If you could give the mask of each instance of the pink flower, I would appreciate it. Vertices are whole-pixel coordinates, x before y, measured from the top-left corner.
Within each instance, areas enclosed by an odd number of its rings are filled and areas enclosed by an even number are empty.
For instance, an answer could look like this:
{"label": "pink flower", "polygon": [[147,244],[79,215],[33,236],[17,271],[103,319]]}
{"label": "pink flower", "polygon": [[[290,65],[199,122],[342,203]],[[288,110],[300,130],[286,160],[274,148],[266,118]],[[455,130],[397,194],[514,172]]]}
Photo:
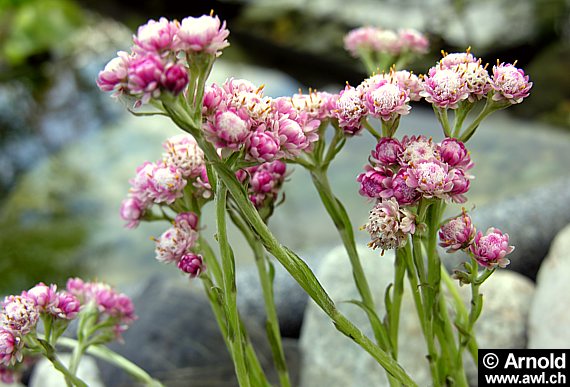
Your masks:
{"label": "pink flower", "polygon": [[429,198],[435,197],[444,199],[448,198],[448,193],[454,188],[453,180],[455,176],[453,169],[449,169],[448,165],[435,159],[430,160],[424,160],[420,161],[416,164],[412,164],[407,170],[405,179],[407,184],[410,188],[414,188],[420,192],[424,197]]}
{"label": "pink flower", "polygon": [[450,54],[446,53],[439,63],[440,66],[445,69],[451,69],[458,65],[470,63],[477,63],[478,59],[471,54],[468,49],[468,52],[456,53],[452,53]]}
{"label": "pink flower", "polygon": [[368,91],[364,96],[364,104],[368,109],[370,114],[385,121],[392,119],[396,115],[406,115],[409,113],[410,107],[407,103],[411,100],[410,99],[407,91],[394,84],[383,81],[372,87]]}
{"label": "pink flower", "polygon": [[401,44],[400,37],[393,31],[389,30],[379,29],[375,36],[375,50],[383,53],[387,53],[393,55],[399,55],[401,52]]}
{"label": "pink flower", "polygon": [[147,177],[146,185],[144,187],[145,194],[155,203],[164,203],[171,204],[177,199],[183,196],[183,190],[187,183],[187,182],[183,177],[181,171],[175,166],[171,165],[167,165],[162,162],[155,164]]}
{"label": "pink flower", "polygon": [[63,291],[58,293],[57,297],[58,301],[56,305],[50,310],[50,313],[61,319],[71,320],[76,317],[80,310],[81,304],[78,298],[71,294],[67,292]]}
{"label": "pink flower", "polygon": [[432,139],[421,135],[419,136],[413,136],[411,137],[403,136],[401,143],[404,149],[399,156],[401,165],[404,166],[417,163],[421,161],[439,157],[436,147],[433,143]]}
{"label": "pink flower", "polygon": [[204,156],[203,152],[199,147],[196,141],[191,135],[185,134],[181,134],[169,138],[163,143],[163,147],[166,151],[163,157],[166,165],[172,165],[176,166],[185,178],[193,178],[199,176],[202,170],[204,163]]}
{"label": "pink flower", "polygon": [[440,241],[439,245],[444,248],[448,248],[447,252],[450,253],[468,248],[474,240],[476,231],[471,219],[463,208],[463,214],[450,220],[443,225],[441,227],[438,234]]}
{"label": "pink flower", "polygon": [[409,187],[406,183],[407,169],[408,168],[402,167],[393,178],[391,182],[391,186],[392,194],[393,198],[402,206],[409,206],[413,205],[421,198],[421,194],[414,188]]}
{"label": "pink flower", "polygon": [[254,133],[246,140],[246,154],[245,156],[246,160],[255,161],[262,163],[271,161],[275,159],[279,153],[280,147],[279,139],[275,133],[259,131]]}
{"label": "pink flower", "polygon": [[429,74],[424,77],[424,89],[420,94],[430,103],[439,108],[457,109],[459,102],[468,98],[469,94],[465,80],[457,70],[453,70],[442,67],[433,67],[429,70]]}
{"label": "pink flower", "polygon": [[137,104],[146,104],[153,98],[158,98],[160,95],[160,88],[163,75],[165,69],[165,65],[158,54],[148,53],[144,55],[136,57],[129,62],[128,71],[128,82],[127,86],[129,94],[141,99]]}
{"label": "pink flower", "polygon": [[206,138],[220,148],[227,148],[235,150],[241,146],[251,134],[251,123],[245,111],[241,110],[237,111],[227,110],[226,111],[219,110],[212,118],[211,122],[207,122],[203,127]]}
{"label": "pink flower", "polygon": [[533,83],[529,81],[529,76],[525,74],[523,70],[517,68],[512,64],[506,64],[502,63],[493,67],[493,75],[491,84],[496,93],[492,97],[494,101],[508,100],[512,104],[522,103],[523,99],[529,96]]}
{"label": "pink flower", "polygon": [[487,230],[486,235],[483,235],[480,230],[476,235],[472,245],[470,246],[470,250],[479,264],[484,267],[491,268],[498,266],[502,268],[506,267],[511,262],[505,257],[514,250],[514,246],[509,246],[509,235],[503,233],[498,229],[492,227]]}
{"label": "pink flower", "polygon": [[176,63],[170,62],[165,65],[164,71],[161,77],[161,86],[167,91],[176,96],[184,90],[188,84],[188,75],[186,67],[180,63]]}
{"label": "pink flower", "polygon": [[152,19],[138,28],[137,35],[133,37],[135,45],[134,50],[141,53],[148,51],[159,53],[173,49],[174,40],[179,28],[178,22],[168,21],[166,18],[162,17],[158,22]]}
{"label": "pink flower", "polygon": [[470,158],[470,153],[465,147],[464,143],[454,138],[445,138],[441,143],[436,146],[442,161],[446,163],[450,166],[467,170],[473,167],[473,163]]}
{"label": "pink flower", "polygon": [[362,228],[368,232],[372,240],[368,246],[374,249],[381,248],[382,252],[385,250],[398,248],[404,246],[407,241],[409,235],[415,233],[415,216],[409,211],[400,207],[394,198],[378,202],[375,207],[371,210],[368,221]]}
{"label": "pink flower", "polygon": [[204,53],[218,56],[221,55],[221,50],[229,46],[227,39],[229,34],[225,22],[221,23],[218,17],[203,15],[198,18],[190,17],[184,18],[181,23],[176,38],[176,42],[177,48],[188,52],[199,53]]}
{"label": "pink flower", "polygon": [[408,51],[417,54],[424,54],[428,52],[429,46],[429,42],[426,36],[420,32],[414,29],[409,28],[407,29],[401,29],[398,31],[400,46],[403,51]]}
{"label": "pink flower", "polygon": [[277,119],[273,120],[272,125],[272,131],[277,134],[279,141],[281,150],[283,157],[288,158],[295,157],[308,148],[311,144],[305,133],[297,121],[287,118],[287,115],[282,115]]}
{"label": "pink flower", "polygon": [[197,277],[205,270],[205,266],[203,261],[203,257],[201,255],[192,253],[184,254],[178,263],[178,268],[185,273],[189,274],[191,278]]}
{"label": "pink flower", "polygon": [[262,164],[257,166],[246,168],[245,173],[238,173],[237,176],[243,182],[248,174],[249,176],[248,193],[250,199],[257,209],[267,205],[272,206],[278,196],[279,191],[286,177],[286,164],[279,160]]}
{"label": "pink flower", "polygon": [[69,278],[67,281],[66,287],[67,291],[76,296],[83,294],[84,294],[86,287],[85,282],[80,278],[75,277],[77,278]]}
{"label": "pink flower", "polygon": [[376,50],[377,44],[377,37],[378,29],[373,27],[361,27],[351,30],[344,38],[344,46],[347,51],[354,57],[359,57],[362,51],[371,51]]}
{"label": "pink flower", "polygon": [[126,227],[131,229],[137,227],[142,219],[147,207],[143,201],[139,199],[136,195],[129,195],[129,197],[122,201],[120,210],[120,214],[121,218],[127,222]]}
{"label": "pink flower", "polygon": [[58,301],[57,292],[57,286],[53,284],[48,286],[41,282],[35,286],[27,291],[22,292],[22,296],[33,301],[40,312],[47,312],[51,308],[56,305]]}
{"label": "pink flower", "polygon": [[39,319],[39,313],[40,311],[34,300],[23,296],[12,296],[5,297],[3,304],[3,310],[0,316],[0,322],[6,327],[14,331],[16,331],[24,335],[34,329]]}
{"label": "pink flower", "polygon": [[8,366],[13,365],[17,362],[21,362],[23,357],[21,350],[23,343],[20,336],[16,333],[6,328],[7,327],[0,326],[0,365]]}
{"label": "pink flower", "polygon": [[365,165],[365,172],[360,174],[357,178],[357,180],[360,184],[359,194],[363,196],[376,199],[381,198],[385,198],[391,196],[392,192],[390,189],[393,173],[389,168],[383,167],[372,167],[369,165]]}
{"label": "pink flower", "polygon": [[297,110],[298,114],[306,113],[309,119],[312,119],[321,121],[331,116],[331,99],[334,98],[330,93],[318,92],[310,90],[308,94],[294,94],[291,100],[293,107]]}
{"label": "pink flower", "polygon": [[403,147],[401,143],[396,139],[387,137],[382,137],[378,142],[376,146],[374,151],[372,151],[371,156],[372,161],[381,165],[388,166],[398,164],[400,156],[403,151]]}
{"label": "pink flower", "polygon": [[360,92],[353,87],[347,84],[344,90],[341,91],[333,109],[333,117],[337,119],[340,127],[349,135],[353,135],[359,132],[362,128],[361,122],[368,112],[368,110],[365,105]]}
{"label": "pink flower", "polygon": [[197,198],[204,199],[210,199],[212,196],[212,188],[209,182],[205,165],[202,168],[202,169],[200,174],[192,184],[194,188],[194,194]]}
{"label": "pink flower", "polygon": [[126,88],[127,82],[128,69],[131,58],[125,51],[119,51],[116,57],[112,59],[98,75],[97,82],[98,87],[103,91],[107,92],[114,91],[114,96],[118,96],[123,93],[125,88]]}
{"label": "pink flower", "polygon": [[482,66],[480,61],[475,63],[472,62],[455,65],[454,69],[459,72],[460,72],[462,77],[465,81],[469,95],[468,99],[471,103],[479,100],[486,96],[491,87],[490,77],[485,67]]}
{"label": "pink flower", "polygon": [[175,225],[185,231],[188,232],[196,231],[198,229],[199,219],[197,215],[193,212],[183,212],[176,215],[175,220]]}
{"label": "pink flower", "polygon": [[411,101],[418,101],[422,98],[420,94],[423,89],[423,83],[421,79],[416,75],[412,73],[405,70],[402,70],[391,73],[392,78],[396,80],[398,86],[407,91]]}
{"label": "pink flower", "polygon": [[155,239],[155,249],[156,259],[161,262],[167,263],[172,262],[178,262],[183,255],[192,247],[193,247],[197,239],[197,233],[191,230],[183,229],[180,227],[174,226],[165,231],[158,239]]}
{"label": "pink flower", "polygon": [[467,193],[470,187],[470,180],[473,176],[468,175],[461,169],[453,169],[453,179],[452,177],[453,188],[449,192],[449,196],[453,202],[458,203],[464,203],[468,200],[463,194]]}

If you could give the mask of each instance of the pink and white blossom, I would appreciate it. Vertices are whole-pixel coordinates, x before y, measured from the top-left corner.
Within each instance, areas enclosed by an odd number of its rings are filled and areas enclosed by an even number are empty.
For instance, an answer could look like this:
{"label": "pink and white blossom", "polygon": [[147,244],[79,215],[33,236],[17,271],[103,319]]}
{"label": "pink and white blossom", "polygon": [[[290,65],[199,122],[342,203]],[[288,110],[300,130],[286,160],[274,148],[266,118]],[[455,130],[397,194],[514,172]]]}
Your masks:
{"label": "pink and white blossom", "polygon": [[177,265],[180,270],[188,274],[192,278],[199,276],[205,269],[205,265],[203,261],[203,257],[201,255],[193,253],[189,253],[184,255],[183,255]]}
{"label": "pink and white blossom", "polygon": [[163,17],[161,17],[158,22],[152,19],[145,24],[139,27],[137,33],[133,38],[135,45],[134,50],[138,52],[144,53],[148,51],[159,53],[173,49],[174,40],[179,28],[179,24],[175,21],[170,21]]}
{"label": "pink and white blossom", "polygon": [[420,94],[428,102],[439,108],[454,109],[458,108],[458,104],[469,97],[469,90],[467,89],[466,82],[459,71],[437,66],[431,68],[428,74],[424,78],[424,89]]}
{"label": "pink and white blossom", "polygon": [[165,231],[158,239],[155,239],[155,249],[156,259],[160,262],[168,263],[173,262],[178,262],[183,255],[189,251],[189,249],[193,247],[198,237],[197,232],[179,227],[175,226]]}
{"label": "pink and white blossom", "polygon": [[386,167],[373,167],[369,165],[365,165],[365,172],[360,174],[357,178],[357,182],[361,183],[359,191],[360,195],[373,199],[386,198],[392,195],[391,186],[391,182],[393,174],[393,171]]}
{"label": "pink and white blossom", "polygon": [[41,282],[35,286],[27,291],[22,292],[22,296],[33,301],[40,312],[46,312],[56,305],[58,301],[57,290],[57,286],[53,284],[48,285]]}
{"label": "pink and white blossom", "polygon": [[362,228],[367,231],[372,239],[368,246],[374,249],[379,248],[385,250],[399,248],[405,245],[409,235],[414,234],[416,226],[415,221],[415,215],[406,209],[401,207],[393,197],[388,200],[383,200],[377,203],[370,213],[368,221]]}
{"label": "pink and white blossom", "polygon": [[403,51],[407,51],[416,54],[424,54],[428,52],[429,46],[429,42],[426,36],[420,32],[414,29],[409,28],[405,29],[399,29],[398,34],[400,45],[400,49]]}
{"label": "pink and white blossom", "polygon": [[226,23],[222,21],[216,16],[203,15],[197,18],[193,17],[187,17],[182,20],[176,36],[176,47],[181,50],[191,53],[203,53],[218,56],[220,56],[223,49],[229,46],[227,39],[229,32],[226,28]]}
{"label": "pink and white blossom", "polygon": [[522,102],[524,98],[529,96],[533,83],[529,81],[529,76],[525,74],[523,70],[516,67],[512,64],[506,64],[502,63],[493,67],[493,75],[491,84],[496,93],[492,97],[494,101],[506,100],[512,104],[517,104]]}
{"label": "pink and white blossom", "polygon": [[414,188],[421,193],[424,197],[429,198],[434,197],[447,200],[449,192],[453,189],[454,185],[453,180],[455,176],[455,171],[446,164],[434,159],[430,160],[423,160],[411,165],[408,169],[405,177],[406,183],[410,188]]}
{"label": "pink and white blossom", "polygon": [[144,201],[140,199],[137,195],[132,194],[122,201],[120,209],[120,214],[121,218],[127,222],[125,227],[130,228],[136,228],[140,223],[143,218],[144,214],[148,207]]}
{"label": "pink and white blossom", "polygon": [[401,143],[397,139],[393,138],[386,137],[382,137],[378,142],[375,148],[371,153],[371,160],[375,163],[386,166],[394,165],[398,164],[402,153],[404,149]]}
{"label": "pink and white blossom", "polygon": [[125,90],[127,85],[129,64],[132,59],[127,52],[119,51],[116,57],[107,63],[104,69],[98,73],[97,84],[102,91],[109,92],[113,91],[115,97],[121,95]]}
{"label": "pink and white blossom", "polygon": [[280,143],[279,139],[275,133],[268,131],[258,131],[251,134],[251,135],[246,142],[246,154],[245,156],[246,160],[255,161],[262,163],[275,160],[280,151]]}
{"label": "pink and white blossom", "polygon": [[23,342],[20,335],[5,327],[0,326],[0,366],[8,366],[13,365],[17,362],[21,362],[23,357],[21,350],[23,345]]}
{"label": "pink and white blossom", "polygon": [[407,115],[411,107],[407,104],[410,100],[407,90],[401,88],[396,84],[383,81],[370,88],[363,97],[364,103],[371,115],[375,117],[380,118],[384,121],[388,121],[398,115]]}
{"label": "pink and white blossom", "polygon": [[246,140],[251,134],[251,123],[245,110],[221,110],[217,111],[210,121],[204,124],[203,128],[206,138],[220,148],[227,148],[235,150],[244,144]]}
{"label": "pink and white blossom", "polygon": [[445,138],[442,142],[437,145],[437,150],[440,156],[441,160],[449,165],[449,166],[464,169],[462,170],[467,170],[473,167],[473,163],[470,157],[470,153],[466,148],[463,142],[454,138]]}
{"label": "pink and white blossom", "polygon": [[471,219],[463,208],[463,214],[448,221],[443,225],[441,227],[438,233],[440,241],[439,245],[442,247],[447,248],[447,252],[450,253],[468,248],[472,243],[475,237],[476,231]]}
{"label": "pink and white blossom", "polygon": [[340,127],[344,130],[346,134],[351,135],[357,134],[362,128],[362,120],[366,117],[368,110],[362,99],[361,93],[353,87],[347,84],[344,90],[340,92],[335,104],[333,111],[333,117],[337,119]]}
{"label": "pink and white blossom", "polygon": [[437,149],[431,138],[421,135],[419,136],[404,136],[401,142],[403,150],[399,155],[399,161],[402,166],[406,166],[417,163],[423,160],[427,160],[440,157],[437,151]]}
{"label": "pink and white blossom", "polygon": [[514,250],[514,246],[509,246],[509,235],[495,228],[492,227],[487,230],[485,236],[480,230],[476,235],[470,248],[470,250],[479,264],[484,267],[491,268],[499,267],[504,268],[511,262],[506,256]]}
{"label": "pink and white blossom", "polygon": [[444,57],[440,60],[439,64],[442,68],[449,69],[454,69],[457,65],[461,65],[469,63],[477,63],[478,59],[473,55],[469,51],[458,53],[445,53]]}
{"label": "pink and white blossom", "polygon": [[40,310],[33,299],[31,299],[25,296],[12,295],[5,297],[3,304],[3,309],[0,315],[0,323],[4,326],[23,335],[26,334],[35,328],[39,319]]}
{"label": "pink and white blossom", "polygon": [[181,134],[168,138],[163,144],[163,148],[167,151],[163,156],[165,165],[173,165],[178,168],[178,169],[185,178],[193,178],[200,175],[204,162],[204,154],[193,137],[188,134]]}

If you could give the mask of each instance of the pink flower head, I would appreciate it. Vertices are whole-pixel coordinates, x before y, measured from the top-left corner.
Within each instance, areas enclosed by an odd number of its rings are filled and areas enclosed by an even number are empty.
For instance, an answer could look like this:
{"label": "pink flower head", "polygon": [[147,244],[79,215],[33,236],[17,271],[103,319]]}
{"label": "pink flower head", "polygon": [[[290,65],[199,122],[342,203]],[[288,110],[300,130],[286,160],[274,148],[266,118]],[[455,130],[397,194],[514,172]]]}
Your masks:
{"label": "pink flower head", "polygon": [[[279,191],[286,177],[286,164],[279,160],[278,160],[256,166],[247,168],[246,172],[249,176],[248,192],[250,199],[257,208],[263,207],[266,204],[272,204],[277,199]],[[238,176],[242,181],[246,178],[242,173],[242,177]]]}
{"label": "pink flower head", "polygon": [[50,310],[50,313],[61,319],[71,320],[75,318],[79,312],[81,307],[81,303],[77,297],[67,292],[63,291],[58,293],[57,297],[58,301],[56,305]]}
{"label": "pink flower head", "polygon": [[175,222],[174,222],[176,226],[182,229],[187,232],[197,231],[198,227],[199,221],[198,215],[193,212],[183,212],[176,215]]}
{"label": "pink flower head", "polygon": [[165,65],[164,71],[161,78],[161,86],[167,91],[176,96],[184,90],[188,84],[188,75],[186,67],[180,63],[170,62]]}
{"label": "pink flower head", "polygon": [[469,94],[465,80],[459,71],[437,66],[431,68],[428,74],[424,78],[424,89],[420,94],[430,103],[439,108],[457,109],[459,102],[468,98]]}
{"label": "pink flower head", "polygon": [[441,227],[438,234],[440,241],[439,245],[444,248],[448,248],[447,252],[450,253],[468,248],[474,240],[476,231],[471,219],[463,208],[463,214],[450,220],[443,225]]}
{"label": "pink flower head", "polygon": [[361,122],[368,112],[365,104],[359,91],[353,87],[347,84],[344,90],[341,91],[333,109],[333,117],[337,119],[340,127],[344,130],[347,135],[353,135],[358,133],[362,128]]}
{"label": "pink flower head", "polygon": [[298,114],[306,113],[309,119],[313,119],[321,121],[331,116],[331,99],[333,98],[332,94],[310,90],[308,94],[294,94],[291,100],[293,107],[297,110]]}
{"label": "pink flower head", "polygon": [[280,115],[280,117],[272,122],[272,131],[277,134],[278,140],[279,138],[280,147],[283,157],[288,158],[298,156],[303,151],[309,148],[310,144],[311,144],[300,124],[296,121],[292,119],[289,119],[287,115]]}
{"label": "pink flower head", "polygon": [[362,51],[372,51],[376,50],[377,46],[377,37],[378,29],[373,27],[361,27],[351,30],[344,38],[344,46],[347,51],[354,57],[359,57]]}
{"label": "pink flower head", "polygon": [[131,60],[128,67],[128,82],[127,86],[129,94],[141,99],[137,104],[146,104],[153,98],[158,98],[160,95],[160,88],[165,68],[165,65],[159,55],[151,53],[147,53],[144,55],[138,56]]}
{"label": "pink flower head", "polygon": [[185,273],[189,274],[191,278],[197,277],[205,270],[205,266],[203,261],[203,257],[201,255],[192,253],[187,254],[183,255],[178,263],[178,268]]}
{"label": "pink flower head", "polygon": [[[163,162],[151,164],[151,168],[143,167],[139,172],[135,181],[142,180],[143,185],[135,188],[141,189],[145,196],[155,203],[164,203],[171,204],[177,199],[183,196],[183,190],[187,183],[183,177],[181,172],[175,165],[167,165]],[[141,173],[146,174],[139,179]]]}
{"label": "pink flower head", "polygon": [[448,193],[454,188],[453,180],[455,176],[454,170],[449,168],[447,164],[441,162],[435,159],[423,160],[411,165],[407,170],[406,178],[406,183],[410,188],[414,188],[420,192],[424,197],[429,198],[435,197],[444,199],[448,198]]}
{"label": "pink flower head", "polygon": [[512,104],[522,103],[523,99],[529,96],[533,83],[529,81],[529,76],[525,74],[523,70],[516,67],[512,64],[506,64],[502,63],[493,67],[493,75],[491,84],[496,93],[492,97],[494,101],[508,100]]}
{"label": "pink flower head", "polygon": [[22,292],[22,296],[33,301],[40,312],[47,312],[51,308],[56,305],[58,301],[57,292],[57,287],[55,284],[47,285],[41,282],[35,286],[27,291]]}
{"label": "pink flower head", "polygon": [[396,32],[390,30],[380,29],[376,32],[375,39],[375,50],[383,53],[387,53],[392,55],[396,55],[400,54],[401,48],[401,43],[400,38]]}
{"label": "pink flower head", "polygon": [[372,161],[381,165],[388,166],[398,164],[400,156],[403,151],[403,147],[401,143],[396,139],[387,137],[382,137],[378,142],[376,146],[374,151],[372,151],[371,156]]}
{"label": "pink flower head", "polygon": [[420,94],[423,89],[423,83],[421,79],[416,75],[408,71],[404,70],[400,70],[393,73],[392,78],[396,80],[397,83],[400,87],[408,92],[410,100],[413,101],[418,101],[422,98]]}
{"label": "pink flower head", "polygon": [[0,368],[2,365],[7,366],[13,365],[17,362],[21,362],[23,357],[21,350],[23,343],[22,339],[18,334],[7,328],[3,326],[0,326]]}
{"label": "pink flower head", "polygon": [[156,259],[161,262],[167,263],[172,262],[178,262],[183,255],[195,244],[197,237],[197,232],[179,227],[175,226],[165,231],[158,239],[155,239],[155,249]]}
{"label": "pink flower head", "polygon": [[204,153],[199,147],[195,139],[191,135],[185,134],[181,134],[168,138],[163,144],[163,148],[167,151],[164,155],[164,161],[166,165],[175,165],[185,178],[193,178],[200,175],[204,162]]}
{"label": "pink flower head", "polygon": [[505,257],[514,250],[514,246],[509,246],[509,235],[503,233],[498,229],[491,227],[487,231],[485,236],[481,231],[477,233],[470,249],[478,263],[482,266],[488,268],[493,268],[497,266],[504,268],[510,263],[510,260]]}
{"label": "pink flower head", "polygon": [[135,195],[130,195],[126,199],[122,201],[120,209],[120,214],[121,218],[127,222],[126,227],[131,229],[137,227],[142,219],[147,207],[143,201]]}
{"label": "pink flower head", "polygon": [[24,296],[12,296],[14,295],[5,297],[3,304],[3,310],[0,316],[0,321],[3,326],[20,333],[24,336],[26,334],[36,327],[39,317],[40,308],[36,305],[34,300]]}
{"label": "pink flower head", "polygon": [[86,287],[85,283],[81,278],[75,277],[77,278],[70,278],[67,280],[66,287],[67,291],[76,296],[78,296],[82,294],[84,294]]}
{"label": "pink flower head", "polygon": [[453,188],[449,192],[449,196],[453,202],[458,203],[464,203],[468,200],[463,194],[467,193],[470,187],[470,180],[473,176],[468,175],[461,169],[453,169],[453,179],[452,177]]}
{"label": "pink flower head", "polygon": [[370,198],[378,199],[379,198],[391,196],[392,192],[390,189],[393,171],[386,167],[372,167],[369,165],[365,165],[365,172],[360,174],[357,178],[357,182],[361,183],[359,191],[360,195]]}
{"label": "pink flower head", "polygon": [[485,67],[481,65],[480,61],[474,63],[472,62],[455,65],[454,69],[459,72],[465,81],[469,96],[468,98],[471,103],[481,99],[486,96],[491,87],[490,77]]}
{"label": "pink flower head", "polygon": [[98,75],[97,82],[98,87],[103,91],[107,92],[114,91],[114,96],[118,96],[124,92],[127,82],[128,69],[131,58],[125,51],[119,51],[116,57],[106,64],[104,70],[100,71]]}
{"label": "pink flower head", "polygon": [[445,138],[441,143],[436,146],[442,161],[446,163],[450,166],[467,170],[473,167],[473,163],[470,157],[470,153],[465,147],[464,143],[454,138]]}
{"label": "pink flower head", "polygon": [[374,249],[381,248],[382,252],[385,250],[398,248],[404,246],[407,241],[409,235],[415,233],[415,216],[409,211],[401,207],[393,197],[388,200],[383,200],[377,203],[370,213],[368,221],[362,228],[368,232],[372,240],[368,246]]}
{"label": "pink flower head", "polygon": [[392,119],[396,115],[407,115],[411,107],[407,104],[410,100],[408,92],[404,89],[400,88],[397,84],[390,83],[386,81],[383,81],[370,88],[364,96],[364,104],[368,109],[370,114],[385,121]]}
{"label": "pink flower head", "polygon": [[421,198],[421,194],[414,188],[409,187],[406,183],[407,169],[406,167],[402,167],[393,178],[391,184],[392,195],[395,200],[402,206],[410,206],[416,203]]}
{"label": "pink flower head", "polygon": [[181,23],[176,37],[177,41],[177,48],[192,53],[204,53],[212,55],[220,56],[223,49],[229,46],[227,39],[229,34],[224,21],[222,24],[217,16],[203,15],[197,18],[191,17],[184,18]]}
{"label": "pink flower head", "polygon": [[241,110],[237,111],[233,110],[220,111],[216,112],[211,121],[206,123],[203,127],[206,137],[210,141],[220,148],[227,148],[235,150],[241,146],[251,134],[251,123],[245,111]]}
{"label": "pink flower head", "polygon": [[[203,115],[208,116],[213,115],[218,108],[228,109],[225,104],[227,95],[223,88],[214,83],[210,85],[205,87],[203,99]],[[224,103],[224,105],[221,104]]]}
{"label": "pink flower head", "polygon": [[439,63],[440,66],[445,69],[451,69],[458,65],[470,63],[477,63],[478,59],[475,57],[467,50],[466,52],[458,53],[444,53],[444,56]]}
{"label": "pink flower head", "polygon": [[280,149],[280,144],[279,139],[275,133],[271,132],[258,131],[253,133],[246,141],[246,160],[255,161],[262,163],[272,161],[277,157]]}
{"label": "pink flower head", "polygon": [[421,135],[419,136],[414,136],[410,137],[404,136],[401,142],[403,150],[399,155],[400,163],[402,166],[406,166],[410,164],[418,163],[420,161],[439,157],[436,147],[433,143],[432,139]]}
{"label": "pink flower head", "polygon": [[402,51],[408,51],[417,54],[424,54],[428,52],[429,46],[429,42],[426,36],[420,32],[414,29],[409,28],[407,29],[399,29],[398,34]]}
{"label": "pink flower head", "polygon": [[196,197],[202,199],[210,199],[212,196],[212,188],[209,182],[205,165],[202,168],[202,169],[200,174],[192,184],[194,188],[193,192]]}
{"label": "pink flower head", "polygon": [[159,21],[151,20],[138,28],[137,35],[133,37],[135,45],[134,50],[137,52],[144,53],[148,51],[159,53],[171,50],[173,46],[174,39],[178,31],[179,27],[178,23],[174,21],[168,21],[166,18],[162,17]]}

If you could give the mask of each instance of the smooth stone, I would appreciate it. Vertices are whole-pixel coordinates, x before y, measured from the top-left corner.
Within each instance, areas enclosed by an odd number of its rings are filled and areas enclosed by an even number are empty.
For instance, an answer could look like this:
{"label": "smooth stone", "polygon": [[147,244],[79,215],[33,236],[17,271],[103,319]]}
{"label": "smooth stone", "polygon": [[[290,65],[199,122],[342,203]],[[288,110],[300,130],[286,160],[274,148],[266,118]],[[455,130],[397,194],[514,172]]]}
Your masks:
{"label": "smooth stone", "polygon": [[[29,384],[30,387],[60,387],[66,385],[65,379],[62,374],[53,367],[52,363],[46,359],[42,358],[34,367]],[[82,358],[77,371],[77,376],[86,383],[89,387],[106,387],[101,380],[100,373],[95,359],[88,355],[82,356]],[[72,355],[64,354],[59,354],[58,357],[62,362],[64,364],[69,364]]]}
{"label": "smooth stone", "polygon": [[532,303],[530,315],[529,348],[570,348],[570,334],[568,328],[570,324],[570,313],[568,307],[568,296],[570,292],[570,248],[570,224],[558,234],[554,241],[547,257],[542,263],[537,278],[537,291]]}
{"label": "smooth stone", "polygon": [[[317,385],[338,386],[389,386],[383,369],[362,349],[335,329],[328,317],[312,302],[308,302],[300,342],[303,364],[301,371],[301,386],[310,387]],[[481,348],[511,348],[524,347],[529,300],[533,292],[533,284],[527,279],[515,273],[504,271],[498,273],[480,288],[486,304],[475,331]],[[368,336],[373,338],[366,314],[359,307],[342,302],[359,298],[346,255],[342,247],[337,247],[325,257],[318,271],[318,278],[342,312]],[[400,319],[399,344],[399,358],[403,367],[419,385],[430,385],[431,379],[426,354],[425,343],[407,280]],[[360,257],[379,311],[383,311],[385,289],[393,279],[393,252],[386,252],[382,258],[377,251],[359,249]],[[469,305],[470,291],[468,287],[459,288],[466,305]],[[471,364],[470,378],[477,374]]]}

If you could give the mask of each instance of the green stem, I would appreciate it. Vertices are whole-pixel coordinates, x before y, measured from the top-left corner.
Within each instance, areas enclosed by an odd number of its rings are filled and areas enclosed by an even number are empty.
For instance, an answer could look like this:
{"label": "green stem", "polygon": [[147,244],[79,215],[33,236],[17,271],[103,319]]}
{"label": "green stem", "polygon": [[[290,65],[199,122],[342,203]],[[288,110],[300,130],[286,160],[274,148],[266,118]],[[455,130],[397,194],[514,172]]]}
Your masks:
{"label": "green stem", "polygon": [[85,345],[78,342],[78,346],[77,344],[73,349],[71,360],[70,359],[69,371],[71,374],[76,375],[79,364],[84,353],[87,348]]}
{"label": "green stem", "polygon": [[455,110],[454,124],[454,128],[451,137],[457,138],[462,128],[464,121],[469,113],[476,104],[467,100],[460,102],[459,108]]}
{"label": "green stem", "polygon": [[437,118],[441,125],[444,132],[445,137],[450,137],[451,135],[451,129],[448,117],[447,108],[439,108],[434,105],[433,104],[433,109],[435,113]]}
{"label": "green stem", "polygon": [[362,120],[362,124],[369,132],[377,140],[381,139],[382,137],[382,135],[376,131],[376,129],[370,124],[366,118]]}
{"label": "green stem", "polygon": [[233,222],[243,234],[254,254],[255,261],[263,293],[264,302],[267,318],[267,336],[271,347],[274,363],[277,371],[281,386],[286,387],[292,386],[290,380],[283,348],[278,318],[275,305],[272,279],[270,266],[271,264],[266,256],[262,244],[249,227],[235,212],[231,211],[230,215]]}
{"label": "green stem", "polygon": [[245,387],[250,385],[245,358],[244,348],[242,343],[241,325],[237,308],[237,290],[235,280],[235,262],[233,254],[227,238],[226,213],[227,187],[219,181],[217,185],[216,199],[217,236],[221,254],[223,273],[223,285],[224,300],[228,324],[228,330],[227,335],[232,353],[236,372],[240,386]]}
{"label": "green stem", "polygon": [[486,102],[482,110],[465,131],[460,135],[459,140],[463,142],[467,142],[472,136],[482,121],[484,119],[492,113],[499,110],[509,107],[511,105],[508,101],[506,102],[501,102],[493,101],[491,97],[492,93],[489,93],[487,97]]}
{"label": "green stem", "polygon": [[[138,366],[127,359],[104,346],[98,345],[93,345],[88,348],[86,352],[91,355],[116,366],[122,369],[134,378],[148,386],[157,387],[163,386],[160,382],[153,378],[145,371]],[[57,344],[66,347],[76,349],[80,344],[75,340],[64,337],[58,339]]]}
{"label": "green stem", "polygon": [[377,343],[386,351],[389,347],[389,342],[385,339],[388,337],[384,326],[376,323],[377,319],[373,318],[369,314],[376,311],[374,300],[365,275],[364,270],[361,264],[357,249],[352,225],[347,213],[342,204],[334,195],[325,169],[316,168],[310,171],[313,183],[318,192],[320,197],[340,236],[351,263],[353,276],[356,286],[363,302],[367,308],[370,323],[372,327]]}
{"label": "green stem", "polygon": [[399,323],[402,299],[404,288],[404,277],[406,269],[405,256],[406,252],[405,249],[396,249],[395,266],[395,273],[393,289],[392,305],[389,317],[389,328],[393,358],[397,361],[398,355],[398,339]]}

